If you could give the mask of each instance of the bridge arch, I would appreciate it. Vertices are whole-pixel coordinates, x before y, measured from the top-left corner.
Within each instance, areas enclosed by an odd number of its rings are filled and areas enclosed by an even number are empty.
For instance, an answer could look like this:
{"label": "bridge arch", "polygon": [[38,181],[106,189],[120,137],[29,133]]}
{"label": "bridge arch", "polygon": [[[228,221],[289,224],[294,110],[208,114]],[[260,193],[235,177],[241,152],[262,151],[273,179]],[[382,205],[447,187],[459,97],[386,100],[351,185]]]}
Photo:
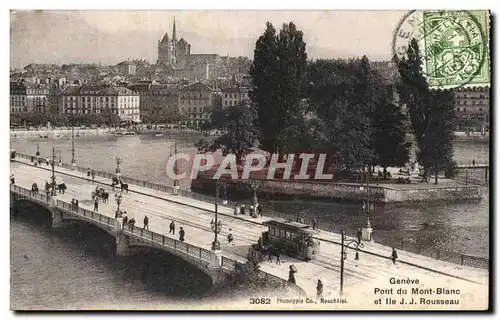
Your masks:
{"label": "bridge arch", "polygon": [[206,275],[211,279],[213,285],[218,279],[219,275],[216,269],[211,266],[210,262],[198,259],[194,259],[188,255],[175,250],[173,250],[167,247],[148,242],[142,241],[128,237],[128,247],[133,249],[134,248],[140,248],[157,250],[163,252],[167,254],[172,255],[200,271]]}

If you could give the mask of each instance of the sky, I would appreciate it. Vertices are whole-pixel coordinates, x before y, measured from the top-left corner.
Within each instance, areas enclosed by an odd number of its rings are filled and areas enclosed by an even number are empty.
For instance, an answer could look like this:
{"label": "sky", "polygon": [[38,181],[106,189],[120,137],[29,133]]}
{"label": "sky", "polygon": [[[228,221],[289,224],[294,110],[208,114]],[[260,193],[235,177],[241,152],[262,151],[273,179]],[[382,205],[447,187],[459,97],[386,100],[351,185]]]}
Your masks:
{"label": "sky", "polygon": [[222,55],[253,57],[255,42],[265,29],[265,22],[270,21],[278,30],[284,22],[294,22],[303,33],[309,58],[338,58],[359,57],[366,54],[370,60],[388,60],[391,56],[391,43],[394,30],[406,11],[270,11],[266,10],[254,11],[113,11],[106,10],[94,11],[68,11],[47,10],[43,11],[10,11],[10,60],[11,68],[21,68],[30,63],[57,63],[99,62],[103,64],[115,64],[128,59],[145,59],[152,63],[157,61],[157,43],[167,31],[171,37],[174,15],[176,20],[178,38],[184,37],[191,46],[191,53],[216,53]]}

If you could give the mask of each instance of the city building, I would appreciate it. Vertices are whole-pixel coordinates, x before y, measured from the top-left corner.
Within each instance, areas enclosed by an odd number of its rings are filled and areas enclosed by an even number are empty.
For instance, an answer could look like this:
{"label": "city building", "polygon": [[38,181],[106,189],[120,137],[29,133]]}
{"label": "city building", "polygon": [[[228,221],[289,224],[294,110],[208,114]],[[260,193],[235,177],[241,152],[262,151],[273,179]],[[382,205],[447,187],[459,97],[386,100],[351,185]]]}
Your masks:
{"label": "city building", "polygon": [[200,124],[205,122],[210,118],[211,110],[216,102],[216,95],[214,95],[214,91],[208,86],[200,82],[195,83],[184,87],[179,91],[178,100],[179,112],[181,116],[185,118],[180,123],[181,127],[195,128],[199,128]]}
{"label": "city building", "polygon": [[48,99],[48,112],[52,115],[61,114],[64,112],[63,103],[63,89],[64,87],[57,84],[53,84],[50,88],[49,90]]}
{"label": "city building", "polygon": [[183,68],[191,63],[198,64],[207,64],[213,65],[222,61],[220,56],[216,54],[191,54],[191,45],[183,38],[177,40],[176,22],[174,18],[172,37],[171,39],[166,32],[164,36],[158,43],[158,59],[156,63],[166,65],[174,65],[180,68]]}
{"label": "city building", "polygon": [[22,82],[10,82],[10,110],[11,114],[16,114],[27,113],[28,111],[26,103],[27,97],[25,84]]}
{"label": "city building", "polygon": [[125,76],[135,76],[137,73],[137,65],[129,61],[122,61],[124,62],[120,62],[117,66],[118,68],[118,72],[124,75]]}
{"label": "city building", "polygon": [[247,87],[236,84],[232,84],[224,87],[221,91],[222,97],[221,96],[222,102],[223,107],[229,106],[233,106],[241,104],[244,100],[249,100],[249,88]]}
{"label": "city building", "polygon": [[148,107],[145,116],[152,120],[155,119],[154,122],[169,123],[174,123],[179,120],[179,87],[174,84],[158,84],[150,86],[150,93],[148,99]]}
{"label": "city building", "polygon": [[43,113],[48,112],[48,99],[49,91],[48,86],[35,83],[25,83],[26,91],[26,105],[28,113]]}
{"label": "city building", "polygon": [[139,94],[125,87],[105,86],[94,86],[82,85],[80,86],[70,86],[65,89],[63,93],[63,108],[65,114],[115,114],[119,116],[120,120],[125,121],[129,121],[140,122],[140,98]]}
{"label": "city building", "polygon": [[57,65],[53,64],[37,64],[34,63],[27,65],[24,69],[26,72],[34,74],[37,73],[55,73],[61,70],[61,67]]}
{"label": "city building", "polygon": [[488,87],[475,87],[473,88],[459,88],[454,90],[455,106],[455,120],[458,126],[470,128],[480,131],[482,126],[487,127],[489,126],[490,118],[490,92]]}

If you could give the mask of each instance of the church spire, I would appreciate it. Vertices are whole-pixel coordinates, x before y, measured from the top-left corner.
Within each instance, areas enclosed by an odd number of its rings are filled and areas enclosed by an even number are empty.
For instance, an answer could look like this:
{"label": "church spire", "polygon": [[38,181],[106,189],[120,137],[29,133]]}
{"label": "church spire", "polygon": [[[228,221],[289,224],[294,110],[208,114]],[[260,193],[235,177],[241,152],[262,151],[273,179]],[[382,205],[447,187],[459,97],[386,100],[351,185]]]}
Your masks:
{"label": "church spire", "polygon": [[174,15],[173,30],[173,39],[171,40],[176,41],[177,41],[176,30],[175,17]]}

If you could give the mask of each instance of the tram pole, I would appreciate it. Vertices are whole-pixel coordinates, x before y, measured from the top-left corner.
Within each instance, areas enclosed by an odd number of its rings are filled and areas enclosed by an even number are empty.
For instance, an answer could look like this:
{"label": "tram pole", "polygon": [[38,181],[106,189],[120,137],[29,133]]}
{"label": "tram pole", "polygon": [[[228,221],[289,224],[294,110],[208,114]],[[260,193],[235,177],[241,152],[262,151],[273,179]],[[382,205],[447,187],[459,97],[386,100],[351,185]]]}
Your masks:
{"label": "tram pole", "polygon": [[341,255],[340,260],[341,258],[340,265],[340,293],[341,297],[343,293],[344,275],[344,258],[345,254],[344,249],[344,232],[345,231],[341,230]]}

